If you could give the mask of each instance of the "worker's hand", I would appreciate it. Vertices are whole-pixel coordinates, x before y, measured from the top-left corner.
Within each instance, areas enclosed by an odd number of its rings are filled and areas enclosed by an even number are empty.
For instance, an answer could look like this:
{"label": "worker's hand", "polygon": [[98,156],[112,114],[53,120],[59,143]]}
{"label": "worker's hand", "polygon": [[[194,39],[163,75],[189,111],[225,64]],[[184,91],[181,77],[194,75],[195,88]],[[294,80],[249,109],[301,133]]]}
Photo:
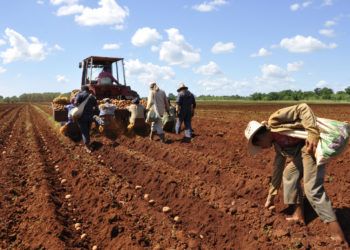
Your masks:
{"label": "worker's hand", "polygon": [[192,108],[191,116],[193,117],[195,114],[194,108],[193,110]]}
{"label": "worker's hand", "polygon": [[319,139],[319,135],[309,133],[308,136],[308,138],[306,140],[306,149],[309,154],[315,154],[317,146]]}
{"label": "worker's hand", "polygon": [[269,209],[273,207],[271,206],[274,206],[274,200],[275,196],[274,195],[270,195],[270,193],[267,198],[264,206]]}

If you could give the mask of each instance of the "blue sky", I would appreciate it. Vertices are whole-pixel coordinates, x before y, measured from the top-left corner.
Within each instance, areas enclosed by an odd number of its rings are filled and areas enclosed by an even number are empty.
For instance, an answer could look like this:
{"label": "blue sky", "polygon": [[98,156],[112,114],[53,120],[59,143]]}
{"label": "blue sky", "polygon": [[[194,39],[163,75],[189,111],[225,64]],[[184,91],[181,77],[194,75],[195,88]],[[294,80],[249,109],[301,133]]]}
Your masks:
{"label": "blue sky", "polygon": [[80,87],[81,72],[77,65],[81,60],[91,55],[99,55],[125,58],[127,83],[142,96],[146,96],[149,82],[155,81],[168,93],[175,93],[180,82],[184,82],[194,94],[231,95],[248,95],[254,92],[267,92],[288,89],[312,90],[317,87],[329,87],[335,90],[342,90],[350,85],[350,0],[306,0],[302,1],[242,0],[123,0],[13,0],[2,2],[0,10],[0,95],[9,96],[35,92],[66,92]]}

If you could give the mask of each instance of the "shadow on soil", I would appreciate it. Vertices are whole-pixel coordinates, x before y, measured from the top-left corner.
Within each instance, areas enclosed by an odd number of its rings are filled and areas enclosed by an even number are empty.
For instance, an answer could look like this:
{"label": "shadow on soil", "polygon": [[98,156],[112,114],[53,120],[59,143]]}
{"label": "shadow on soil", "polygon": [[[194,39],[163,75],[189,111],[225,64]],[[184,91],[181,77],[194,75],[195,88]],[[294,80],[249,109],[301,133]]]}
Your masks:
{"label": "shadow on soil", "polygon": [[[336,215],[341,227],[342,228],[347,241],[348,243],[350,240],[350,208],[348,207],[343,207],[335,209],[335,211]],[[305,225],[309,224],[318,217],[318,216],[315,211],[312,207],[309,202],[305,197],[304,199],[304,207]],[[282,213],[286,215],[292,215],[294,211],[294,206],[290,206],[283,210],[282,209]]]}

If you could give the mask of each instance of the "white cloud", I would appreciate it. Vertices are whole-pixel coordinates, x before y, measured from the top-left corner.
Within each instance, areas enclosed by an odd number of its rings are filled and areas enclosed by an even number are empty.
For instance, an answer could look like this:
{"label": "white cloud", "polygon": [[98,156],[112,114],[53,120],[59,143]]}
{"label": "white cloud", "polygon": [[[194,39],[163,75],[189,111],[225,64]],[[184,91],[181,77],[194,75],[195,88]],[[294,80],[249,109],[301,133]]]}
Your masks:
{"label": "white cloud", "polygon": [[120,45],[115,43],[112,43],[108,44],[104,44],[102,49],[105,50],[116,50],[120,48]]}
{"label": "white cloud", "polygon": [[296,11],[306,8],[312,4],[312,2],[310,1],[306,1],[300,4],[298,3],[295,3],[291,5],[290,6],[290,10],[292,11]]}
{"label": "white cloud", "polygon": [[160,35],[156,29],[151,28],[147,27],[142,27],[144,28],[139,28],[132,37],[131,41],[134,46],[140,47],[145,46],[156,43],[157,41],[162,39],[162,36]]}
{"label": "white cloud", "polygon": [[7,71],[6,69],[0,66],[0,74],[1,74]]}
{"label": "white cloud", "polygon": [[224,53],[228,53],[232,52],[235,48],[235,46],[233,42],[226,43],[220,42],[216,42],[218,43],[215,43],[211,50],[211,52],[215,54]]}
{"label": "white cloud", "polygon": [[222,72],[219,67],[215,62],[211,61],[206,65],[203,65],[193,70],[197,74],[207,75],[209,76],[211,75],[215,75],[222,74]]}
{"label": "white cloud", "polygon": [[44,4],[44,1],[41,0],[37,0],[37,4],[41,4],[40,5]]}
{"label": "white cloud", "polygon": [[288,72],[280,67],[276,65],[271,64],[267,65],[266,64],[261,67],[262,77],[265,79],[284,79],[288,77]]}
{"label": "white cloud", "polygon": [[63,4],[72,5],[80,1],[78,0],[50,0],[50,3],[54,5],[59,5]]}
{"label": "white cloud", "polygon": [[56,14],[58,16],[62,16],[71,15],[75,14],[75,21],[80,25],[85,26],[108,25],[113,26],[117,29],[123,29],[124,25],[124,21],[127,16],[129,16],[129,11],[127,7],[122,7],[114,0],[99,0],[98,5],[100,6],[97,8],[93,8],[81,5],[78,5],[79,0],[50,0],[53,5],[63,5],[58,10]]}
{"label": "white cloud", "polygon": [[327,20],[329,21],[326,21],[324,25],[326,26],[324,27],[331,27],[335,25],[336,25],[336,21],[332,20]]}
{"label": "white cloud", "polygon": [[6,43],[6,41],[1,39],[0,40],[0,46],[7,44]]}
{"label": "white cloud", "polygon": [[56,79],[58,83],[64,83],[68,82],[68,78],[67,80],[66,76],[62,75],[56,75]]}
{"label": "white cloud", "polygon": [[333,5],[333,0],[323,0],[322,6],[329,6]]}
{"label": "white cloud", "polygon": [[304,65],[303,61],[296,61],[298,62],[288,63],[287,66],[287,71],[290,72],[296,72],[300,70],[303,66]]}
{"label": "white cloud", "polygon": [[100,0],[98,4],[101,7],[95,8],[85,7],[83,11],[80,15],[75,16],[75,21],[79,24],[84,26],[107,25],[114,25],[116,29],[121,29],[124,23],[124,19],[129,15],[129,11],[126,7],[124,8],[120,6],[113,0]]}
{"label": "white cloud", "polygon": [[316,85],[317,88],[321,88],[329,86],[328,85],[328,83],[324,80],[320,80]]}
{"label": "white cloud", "polygon": [[40,61],[45,59],[49,51],[46,44],[39,41],[39,39],[35,37],[30,37],[27,39],[22,35],[14,30],[6,27],[5,34],[5,39],[8,40],[10,47],[4,51],[0,52],[0,56],[5,64],[10,63],[14,61],[21,60],[27,61],[28,60]]}
{"label": "white cloud", "polygon": [[217,9],[220,6],[228,4],[228,1],[224,0],[211,0],[213,1],[206,2],[200,3],[202,4],[192,6],[193,9],[200,12],[210,12]]}
{"label": "white cloud", "polygon": [[327,82],[324,80],[320,80],[320,82],[319,80],[317,84],[316,82],[316,88],[321,88],[328,87],[329,86],[328,82]]}
{"label": "white cloud", "polygon": [[335,35],[335,33],[333,29],[321,29],[320,31],[319,29],[319,34],[323,35],[327,37],[334,37]]}
{"label": "white cloud", "polygon": [[208,78],[199,80],[198,83],[204,90],[206,93],[210,94],[227,95],[231,95],[238,94],[238,89],[241,93],[242,91],[246,91],[251,87],[248,81],[236,81],[225,76],[221,76],[223,77]]}
{"label": "white cloud", "polygon": [[69,5],[60,7],[56,13],[57,16],[63,16],[77,14],[82,13],[84,10],[84,6],[80,5],[79,5],[73,4],[75,5]]}
{"label": "white cloud", "polygon": [[161,49],[157,46],[153,45],[151,47],[151,51],[153,52],[157,52]]}
{"label": "white cloud", "polygon": [[175,74],[171,67],[165,66],[161,66],[150,63],[143,63],[137,59],[135,60],[128,60],[125,62],[126,76],[129,79],[135,77],[141,83],[147,84],[151,81],[155,79],[158,80],[169,80],[175,77]]}
{"label": "white cloud", "polygon": [[300,5],[297,3],[293,4],[290,6],[291,11],[296,11],[300,9]]}
{"label": "white cloud", "polygon": [[53,50],[62,51],[64,50],[62,47],[57,44],[55,44],[53,48]]}
{"label": "white cloud", "polygon": [[294,87],[293,83],[296,81],[290,76],[290,72],[284,69],[279,66],[272,64],[270,64],[266,65],[266,64],[261,67],[261,73],[262,75],[258,77],[255,77],[254,82],[254,86],[250,91],[250,93],[257,92],[266,92],[264,93],[275,91],[280,91],[286,89],[293,89]]}
{"label": "white cloud", "polygon": [[168,36],[168,41],[163,42],[160,47],[159,54],[159,59],[171,65],[177,65],[187,67],[191,65],[200,61],[200,54],[198,49],[194,49],[189,43],[187,43],[184,37],[177,28],[166,29]]}
{"label": "white cloud", "polygon": [[286,49],[290,52],[295,53],[306,53],[322,49],[333,49],[337,47],[338,46],[334,43],[327,45],[315,38],[310,36],[306,37],[299,35],[296,36],[291,38],[286,38],[282,39],[280,43],[280,47]]}
{"label": "white cloud", "polygon": [[303,2],[302,5],[304,8],[305,8],[312,4],[312,2],[310,1],[305,1],[307,2]]}
{"label": "white cloud", "polygon": [[264,48],[260,48],[258,52],[258,53],[251,54],[251,57],[264,57],[268,56],[272,54],[271,52]]}

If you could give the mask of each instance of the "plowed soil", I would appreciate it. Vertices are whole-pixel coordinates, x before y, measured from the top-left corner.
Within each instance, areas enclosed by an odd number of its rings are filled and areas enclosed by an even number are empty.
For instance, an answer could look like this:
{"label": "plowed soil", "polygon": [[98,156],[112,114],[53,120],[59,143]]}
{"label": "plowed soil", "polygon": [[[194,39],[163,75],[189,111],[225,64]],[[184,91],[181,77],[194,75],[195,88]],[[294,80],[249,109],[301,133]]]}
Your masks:
{"label": "plowed soil", "polygon": [[[92,154],[86,154],[80,143],[74,143],[58,133],[58,126],[50,117],[51,111],[48,105],[39,104],[17,105],[0,105],[0,249],[92,249],[94,245],[99,249],[333,249],[338,246],[330,239],[327,227],[323,224],[310,207],[306,211],[306,225],[297,225],[285,222],[285,217],[289,212],[280,193],[274,211],[265,210],[264,204],[267,193],[274,153],[272,149],[264,154],[252,157],[247,154],[244,130],[249,120],[266,120],[273,111],[286,105],[258,104],[222,104],[199,104],[193,123],[196,136],[191,143],[183,143],[180,135],[166,134],[169,143],[163,144],[158,140],[150,142],[148,138],[121,136],[114,142],[95,134],[91,138],[98,147]],[[350,147],[328,165],[325,185],[347,239],[350,239]],[[350,106],[345,105],[311,105],[317,116],[341,120],[350,120]],[[163,207],[169,207],[171,211],[163,212]]]}

